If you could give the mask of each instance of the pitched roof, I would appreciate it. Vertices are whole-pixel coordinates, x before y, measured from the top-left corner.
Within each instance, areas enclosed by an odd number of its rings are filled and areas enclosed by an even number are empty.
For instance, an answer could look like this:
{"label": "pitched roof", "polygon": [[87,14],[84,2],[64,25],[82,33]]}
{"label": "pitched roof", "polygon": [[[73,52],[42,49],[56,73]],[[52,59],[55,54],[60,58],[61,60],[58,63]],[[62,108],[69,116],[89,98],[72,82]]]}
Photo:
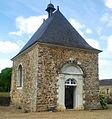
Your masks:
{"label": "pitched roof", "polygon": [[54,44],[57,45],[69,47],[78,48],[86,49],[96,51],[101,52],[101,51],[90,46],[74,28],[62,14],[59,10],[59,8],[52,16],[45,20],[38,30],[37,30],[31,38],[22,49],[17,55],[21,53],[37,42],[42,43]]}
{"label": "pitched roof", "polygon": [[112,79],[102,79],[104,80],[99,80],[99,84],[102,86],[112,85]]}

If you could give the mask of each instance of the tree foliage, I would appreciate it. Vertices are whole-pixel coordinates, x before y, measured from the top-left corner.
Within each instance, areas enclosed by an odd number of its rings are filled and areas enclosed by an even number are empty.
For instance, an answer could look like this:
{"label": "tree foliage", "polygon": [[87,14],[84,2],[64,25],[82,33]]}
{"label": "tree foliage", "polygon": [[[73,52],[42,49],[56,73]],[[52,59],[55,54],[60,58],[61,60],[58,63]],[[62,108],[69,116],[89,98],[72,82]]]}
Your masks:
{"label": "tree foliage", "polygon": [[0,91],[3,92],[9,92],[10,91],[11,79],[12,72],[12,68],[6,68],[2,70],[0,74]]}

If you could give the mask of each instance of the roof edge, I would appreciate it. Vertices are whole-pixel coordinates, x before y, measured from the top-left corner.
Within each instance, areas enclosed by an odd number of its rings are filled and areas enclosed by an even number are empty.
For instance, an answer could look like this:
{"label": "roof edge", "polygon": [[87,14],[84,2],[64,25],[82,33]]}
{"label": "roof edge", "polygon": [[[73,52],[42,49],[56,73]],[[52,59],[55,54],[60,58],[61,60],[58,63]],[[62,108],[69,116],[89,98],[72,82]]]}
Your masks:
{"label": "roof edge", "polygon": [[102,52],[102,50],[94,49],[95,50],[91,49],[81,48],[71,47],[59,45],[48,43],[36,42],[36,43],[32,45],[26,49],[22,52],[19,53],[11,59],[13,61],[14,60],[21,55],[27,52],[34,46],[38,44],[43,44],[49,46],[51,46],[52,44],[52,46],[65,48],[72,49],[78,49],[92,52],[98,53]]}

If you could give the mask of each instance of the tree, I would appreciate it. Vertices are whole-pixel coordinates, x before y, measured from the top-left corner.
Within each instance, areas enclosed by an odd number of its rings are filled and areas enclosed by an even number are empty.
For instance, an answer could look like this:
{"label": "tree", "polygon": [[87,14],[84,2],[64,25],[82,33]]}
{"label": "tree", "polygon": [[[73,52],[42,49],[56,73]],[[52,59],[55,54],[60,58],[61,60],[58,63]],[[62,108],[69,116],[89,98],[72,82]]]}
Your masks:
{"label": "tree", "polygon": [[5,92],[9,91],[8,92],[10,91],[11,79],[12,72],[12,68],[6,68],[2,70],[0,74],[0,91],[7,91]]}

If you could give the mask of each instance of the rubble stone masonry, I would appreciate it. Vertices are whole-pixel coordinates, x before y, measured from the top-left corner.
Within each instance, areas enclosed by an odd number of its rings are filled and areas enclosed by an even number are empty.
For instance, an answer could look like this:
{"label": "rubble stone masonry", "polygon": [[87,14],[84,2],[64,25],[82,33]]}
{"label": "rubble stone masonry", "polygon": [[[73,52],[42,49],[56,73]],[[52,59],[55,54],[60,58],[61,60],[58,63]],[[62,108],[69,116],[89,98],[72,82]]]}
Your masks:
{"label": "rubble stone masonry", "polygon": [[[80,66],[84,73],[84,83],[83,87],[84,91],[83,98],[84,109],[98,109],[100,108],[99,97],[99,89],[98,68],[98,52],[81,49],[75,48],[70,48],[51,45],[38,43],[34,45],[28,49],[18,56],[13,59],[13,67],[12,80],[11,97],[12,103],[21,108],[24,109],[31,111],[45,111],[56,110],[58,107],[57,100],[58,91],[57,93],[58,86],[57,88],[58,75],[58,71],[61,66],[67,61],[69,61],[71,57],[81,63],[78,65]],[[19,64],[21,64],[23,68],[23,87],[19,88],[16,87],[17,73],[18,68]]]}

